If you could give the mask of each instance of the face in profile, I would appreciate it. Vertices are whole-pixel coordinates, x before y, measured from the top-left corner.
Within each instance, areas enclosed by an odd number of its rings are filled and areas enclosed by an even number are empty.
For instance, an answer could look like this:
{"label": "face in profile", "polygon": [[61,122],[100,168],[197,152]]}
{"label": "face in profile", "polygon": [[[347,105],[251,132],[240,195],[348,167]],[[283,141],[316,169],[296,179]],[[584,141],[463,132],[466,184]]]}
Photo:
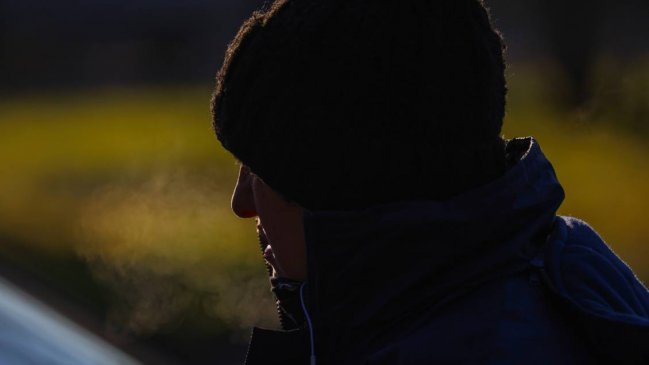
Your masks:
{"label": "face in profile", "polygon": [[233,192],[231,206],[234,213],[241,218],[257,218],[257,229],[261,241],[269,244],[263,256],[273,269],[274,276],[303,281],[306,277],[306,252],[303,223],[303,208],[296,204],[287,200],[276,192],[246,166],[241,165],[236,185]]}

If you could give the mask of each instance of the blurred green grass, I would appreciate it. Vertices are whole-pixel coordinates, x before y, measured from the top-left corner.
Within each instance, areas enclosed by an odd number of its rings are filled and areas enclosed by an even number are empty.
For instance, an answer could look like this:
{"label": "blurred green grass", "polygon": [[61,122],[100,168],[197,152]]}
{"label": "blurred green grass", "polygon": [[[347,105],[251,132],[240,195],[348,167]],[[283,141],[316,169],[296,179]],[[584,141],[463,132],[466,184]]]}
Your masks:
{"label": "blurred green grass", "polygon": [[[0,101],[0,234],[47,252],[73,252],[88,261],[96,277],[120,295],[124,306],[114,309],[111,319],[141,334],[152,333],[197,305],[233,328],[244,328],[253,324],[277,324],[252,221],[236,219],[229,209],[229,200],[237,170],[233,159],[220,147],[211,129],[209,110],[210,87],[202,86],[168,88],[115,89],[16,97]],[[504,131],[506,137],[534,135],[551,160],[568,195],[559,213],[580,217],[589,222],[645,282],[649,282],[649,227],[644,216],[649,209],[649,139],[618,127],[615,120],[594,122],[580,114],[552,107],[539,90],[545,74],[522,68],[510,75],[510,97]]]}

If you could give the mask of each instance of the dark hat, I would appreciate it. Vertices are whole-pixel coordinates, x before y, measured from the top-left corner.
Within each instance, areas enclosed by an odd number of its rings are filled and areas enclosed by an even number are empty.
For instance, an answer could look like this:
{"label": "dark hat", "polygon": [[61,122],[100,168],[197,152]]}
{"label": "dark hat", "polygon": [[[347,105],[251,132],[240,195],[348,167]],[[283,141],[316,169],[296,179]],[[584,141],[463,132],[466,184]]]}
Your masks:
{"label": "dark hat", "polygon": [[506,94],[502,40],[492,26],[482,2],[477,0],[403,0],[397,1],[369,0],[289,0],[275,2],[267,10],[255,12],[244,24],[227,51],[224,64],[219,72],[212,106],[216,133],[223,146],[279,193],[308,209],[346,210],[405,200],[442,200],[484,183],[502,174],[505,168],[504,143],[500,137]]}

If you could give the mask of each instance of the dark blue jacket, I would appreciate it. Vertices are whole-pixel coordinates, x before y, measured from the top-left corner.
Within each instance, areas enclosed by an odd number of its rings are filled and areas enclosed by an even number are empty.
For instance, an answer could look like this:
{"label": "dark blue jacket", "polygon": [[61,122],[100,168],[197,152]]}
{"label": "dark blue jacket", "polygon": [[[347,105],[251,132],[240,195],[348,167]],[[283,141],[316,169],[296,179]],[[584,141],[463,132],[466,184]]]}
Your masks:
{"label": "dark blue jacket", "polygon": [[246,364],[307,364],[312,341],[317,364],[591,364],[596,363],[649,364],[649,293],[628,268],[587,224],[577,219],[555,216],[564,194],[552,168],[533,138],[511,140],[506,147],[512,164],[506,174],[489,184],[444,202],[421,201],[384,205],[351,212],[305,212],[304,219],[308,261],[308,277],[303,297],[312,327],[285,332],[254,329]]}

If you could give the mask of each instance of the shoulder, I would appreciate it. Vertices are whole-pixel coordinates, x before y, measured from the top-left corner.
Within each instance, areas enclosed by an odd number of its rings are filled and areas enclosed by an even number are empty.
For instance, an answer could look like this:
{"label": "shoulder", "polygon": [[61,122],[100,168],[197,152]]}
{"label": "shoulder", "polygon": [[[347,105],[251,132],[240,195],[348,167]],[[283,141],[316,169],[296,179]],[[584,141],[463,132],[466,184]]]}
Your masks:
{"label": "shoulder", "polygon": [[372,355],[367,364],[421,364],[425,363],[486,364],[577,364],[588,363],[589,356],[583,344],[550,303],[541,286],[531,283],[529,273],[525,272],[489,283],[478,288],[469,294],[455,301],[433,315],[420,318],[421,325],[416,330],[403,335],[388,344]]}
{"label": "shoulder", "polygon": [[611,262],[617,264],[618,262],[625,265],[614,253],[595,229],[586,222],[578,218],[567,216],[559,216],[557,220],[558,227],[554,228],[565,231],[562,233],[564,244],[569,250],[578,248],[585,249],[589,249],[594,251],[609,258]]}
{"label": "shoulder", "polygon": [[583,310],[597,316],[628,323],[649,325],[649,293],[627,265],[618,257],[593,228],[583,221],[573,217],[560,217],[549,239],[545,258],[546,268],[551,284],[560,295],[570,300]]}
{"label": "shoulder", "polygon": [[548,240],[544,263],[545,282],[567,310],[574,325],[580,328],[582,333],[598,356],[605,363],[615,363],[644,364],[649,363],[649,350],[646,346],[649,341],[649,292],[628,267],[589,225],[579,219],[567,217],[559,217]]}

